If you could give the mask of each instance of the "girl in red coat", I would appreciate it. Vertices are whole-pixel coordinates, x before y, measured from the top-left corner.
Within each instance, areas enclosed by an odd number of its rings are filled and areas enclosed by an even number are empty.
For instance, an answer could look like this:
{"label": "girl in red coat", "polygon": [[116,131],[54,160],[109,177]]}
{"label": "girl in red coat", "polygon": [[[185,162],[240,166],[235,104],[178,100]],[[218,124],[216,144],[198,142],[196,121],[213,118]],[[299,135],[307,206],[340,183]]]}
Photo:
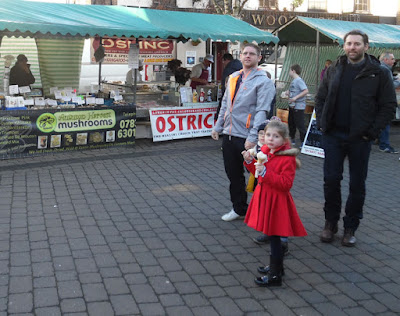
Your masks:
{"label": "girl in red coat", "polygon": [[[255,283],[260,286],[279,286],[282,284],[283,266],[283,256],[280,237],[299,236],[306,236],[307,234],[299,217],[293,200],[290,191],[295,177],[296,167],[299,162],[296,158],[299,150],[291,147],[288,135],[289,133],[287,125],[280,121],[274,120],[269,122],[265,129],[265,145],[260,149],[266,156],[258,153],[258,162],[252,157],[248,151],[244,151],[243,154],[245,160],[244,165],[252,173],[258,172],[258,184],[253,195],[245,218],[245,222],[248,226],[253,228],[270,236],[270,245],[271,249],[270,264],[267,266],[258,268],[259,272],[266,275],[255,279]],[[263,162],[259,162],[263,159],[267,159]]]}

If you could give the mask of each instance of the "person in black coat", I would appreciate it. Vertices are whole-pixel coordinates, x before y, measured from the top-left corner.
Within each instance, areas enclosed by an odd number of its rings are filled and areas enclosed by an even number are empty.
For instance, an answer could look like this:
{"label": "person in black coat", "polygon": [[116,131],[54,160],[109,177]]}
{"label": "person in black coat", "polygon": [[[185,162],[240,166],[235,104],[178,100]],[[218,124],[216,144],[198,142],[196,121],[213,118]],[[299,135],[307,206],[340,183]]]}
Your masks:
{"label": "person in black coat", "polygon": [[341,182],[343,178],[344,160],[348,157],[350,179],[349,188],[349,194],[345,208],[345,214],[343,218],[344,232],[341,245],[349,247],[354,246],[356,242],[355,233],[363,216],[363,207],[366,194],[365,182],[367,177],[369,155],[371,150],[371,142],[377,138],[382,130],[393,118],[397,104],[391,73],[373,56],[366,54],[369,44],[368,35],[359,30],[352,30],[345,35],[343,47],[346,55],[342,56],[328,68],[320,85],[315,100],[316,122],[318,127],[322,132],[322,143],[325,155],[324,166],[325,226],[319,237],[322,242],[332,242],[337,231],[342,206],[341,195]]}
{"label": "person in black coat", "polygon": [[243,67],[241,61],[233,58],[232,54],[228,53],[225,53],[222,58],[222,62],[224,66],[224,69],[222,74],[221,83],[222,92],[221,96],[215,117],[217,120],[221,106],[222,99],[226,89],[226,83],[229,76],[230,75],[235,72],[241,70]]}
{"label": "person in black coat", "polygon": [[28,64],[28,60],[26,56],[22,54],[21,54],[17,56],[17,61],[10,71],[10,75],[9,84],[12,85],[17,85],[20,87],[25,86],[29,86],[35,82],[35,79],[30,69],[30,64]]}

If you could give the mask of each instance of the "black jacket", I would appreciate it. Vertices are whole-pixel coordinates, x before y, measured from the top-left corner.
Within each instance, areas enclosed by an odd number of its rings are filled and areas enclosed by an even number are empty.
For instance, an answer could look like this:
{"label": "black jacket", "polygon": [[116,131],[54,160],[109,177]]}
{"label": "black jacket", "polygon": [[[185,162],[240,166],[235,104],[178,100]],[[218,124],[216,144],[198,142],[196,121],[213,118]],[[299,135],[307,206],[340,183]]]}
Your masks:
{"label": "black jacket", "polygon": [[31,71],[29,71],[29,73],[25,72],[20,65],[20,64],[16,63],[15,66],[12,67],[10,71],[10,75],[9,84],[12,85],[17,85],[20,87],[25,86],[29,86],[34,83],[35,83],[35,79]]}
{"label": "black jacket", "polygon": [[233,73],[242,69],[243,67],[241,62],[239,61],[241,60],[233,59],[227,64],[223,71],[222,78],[221,77],[222,90],[224,93],[225,89],[225,82],[227,77]]}
{"label": "black jacket", "polygon": [[[365,54],[366,62],[364,67],[354,80],[352,86],[351,109],[351,123],[349,135],[352,138],[357,138],[366,137],[371,140],[377,139],[381,131],[393,118],[397,102],[392,80],[388,71],[381,66],[379,61],[372,55]],[[338,60],[333,63],[327,70],[321,83],[315,98],[317,127],[325,133],[330,131],[334,128],[335,118],[335,106],[341,79],[345,63],[347,63],[347,56],[341,56]]]}

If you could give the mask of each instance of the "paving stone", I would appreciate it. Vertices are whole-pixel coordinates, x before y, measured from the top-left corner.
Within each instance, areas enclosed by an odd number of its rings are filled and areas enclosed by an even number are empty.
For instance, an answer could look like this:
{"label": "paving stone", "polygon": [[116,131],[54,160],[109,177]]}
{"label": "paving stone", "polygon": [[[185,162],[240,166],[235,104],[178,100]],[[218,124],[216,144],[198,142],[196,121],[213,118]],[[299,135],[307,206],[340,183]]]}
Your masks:
{"label": "paving stone", "polygon": [[35,308],[40,307],[51,306],[55,306],[59,304],[59,300],[58,295],[57,288],[53,287],[49,288],[39,288],[34,290],[34,302]]}
{"label": "paving stone", "polygon": [[71,312],[72,313],[78,312],[82,312],[86,311],[86,306],[85,301],[81,298],[75,298],[71,299],[65,299],[61,300],[61,309],[63,313],[63,314]]}
{"label": "paving stone", "polygon": [[81,288],[79,281],[64,281],[62,282],[58,282],[57,286],[58,286],[59,297],[62,299],[74,298],[81,297],[83,296]]}
{"label": "paving stone", "polygon": [[126,294],[130,292],[128,287],[124,279],[122,278],[108,278],[104,279],[104,284],[109,295],[113,295]]}
{"label": "paving stone", "polygon": [[42,308],[35,308],[35,315],[40,316],[61,316],[62,314],[59,307],[44,307]]}
{"label": "paving stone", "polygon": [[139,313],[139,309],[135,301],[131,295],[111,295],[110,298],[111,303],[116,315],[128,315],[137,314]]}
{"label": "paving stone", "polygon": [[143,304],[139,304],[140,314],[141,315],[165,315],[166,312],[165,311],[161,304],[157,303],[147,304],[149,303],[145,303]]}
{"label": "paving stone", "polygon": [[32,290],[32,277],[28,276],[22,276],[18,277],[10,277],[9,293],[22,293],[31,292]]}
{"label": "paving stone", "polygon": [[22,294],[12,294],[9,296],[8,303],[8,312],[11,313],[27,313],[31,311],[33,307],[33,297],[32,293],[24,293]]}
{"label": "paving stone", "polygon": [[243,313],[231,298],[227,297],[217,297],[219,298],[214,298],[210,299],[211,303],[220,315],[242,315]]}
{"label": "paving stone", "polygon": [[135,299],[136,302],[140,304],[143,303],[153,303],[158,301],[157,296],[156,296],[152,287],[147,284],[141,284],[137,285],[130,285],[130,287],[132,294]]}
{"label": "paving stone", "polygon": [[114,312],[112,307],[110,303],[108,302],[91,302],[93,303],[88,303],[88,314],[91,316],[105,316],[114,315]]}
{"label": "paving stone", "polygon": [[98,283],[94,284],[83,284],[82,287],[83,292],[84,296],[86,302],[99,301],[103,301],[108,299],[108,296],[104,286],[102,283]]}
{"label": "paving stone", "polygon": [[163,294],[159,296],[159,299],[161,303],[164,307],[174,306],[183,305],[185,304],[181,296],[177,294]]}

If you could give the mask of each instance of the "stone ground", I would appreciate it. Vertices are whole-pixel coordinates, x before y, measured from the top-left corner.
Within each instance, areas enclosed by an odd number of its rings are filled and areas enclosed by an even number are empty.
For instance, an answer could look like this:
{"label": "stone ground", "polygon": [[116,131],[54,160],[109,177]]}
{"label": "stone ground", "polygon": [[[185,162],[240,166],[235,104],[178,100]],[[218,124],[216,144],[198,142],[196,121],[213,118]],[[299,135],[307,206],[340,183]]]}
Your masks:
{"label": "stone ground", "polygon": [[[308,233],[307,237],[290,239],[290,253],[285,259],[286,274],[282,288],[259,288],[253,283],[257,266],[267,263],[269,247],[256,245],[251,239],[259,234],[240,221],[227,223],[220,220],[221,215],[230,209],[227,179],[224,172],[219,142],[203,138],[156,143],[146,140],[138,140],[135,148],[115,148],[0,161],[0,315],[217,315],[400,315],[400,245],[398,241],[400,230],[399,202],[400,174],[399,154],[380,153],[376,145],[372,149],[364,218],[357,233],[358,243],[354,249],[340,246],[341,229],[333,244],[320,244],[318,236],[323,224],[322,159],[300,155],[303,167],[298,171],[292,193]],[[392,145],[400,149],[400,125],[391,130]],[[348,191],[347,174],[343,182],[343,191]]]}

